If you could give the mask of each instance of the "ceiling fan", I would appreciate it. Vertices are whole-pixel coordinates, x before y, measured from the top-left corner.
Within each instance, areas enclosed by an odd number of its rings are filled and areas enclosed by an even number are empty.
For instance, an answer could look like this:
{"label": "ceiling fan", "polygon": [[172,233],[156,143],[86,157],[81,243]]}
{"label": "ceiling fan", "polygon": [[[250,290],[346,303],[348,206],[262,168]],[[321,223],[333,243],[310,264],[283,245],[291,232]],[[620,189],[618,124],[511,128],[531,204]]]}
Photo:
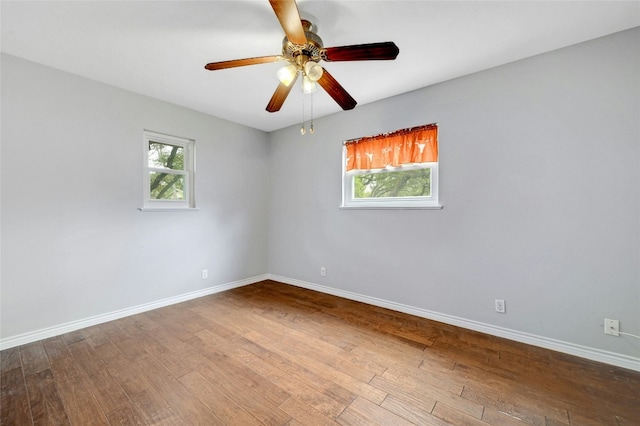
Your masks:
{"label": "ceiling fan", "polygon": [[394,42],[384,42],[324,48],[322,40],[316,33],[316,26],[313,22],[301,18],[295,0],[269,0],[272,7],[285,33],[282,45],[282,54],[208,63],[205,68],[212,71],[249,65],[286,61],[289,63],[278,72],[279,84],[266,108],[270,112],[279,111],[300,74],[303,78],[303,91],[308,92],[313,90],[316,82],[336,101],[343,110],[353,109],[357,103],[326,69],[318,64],[322,60],[327,62],[342,61],[385,60],[394,60],[400,51]]}

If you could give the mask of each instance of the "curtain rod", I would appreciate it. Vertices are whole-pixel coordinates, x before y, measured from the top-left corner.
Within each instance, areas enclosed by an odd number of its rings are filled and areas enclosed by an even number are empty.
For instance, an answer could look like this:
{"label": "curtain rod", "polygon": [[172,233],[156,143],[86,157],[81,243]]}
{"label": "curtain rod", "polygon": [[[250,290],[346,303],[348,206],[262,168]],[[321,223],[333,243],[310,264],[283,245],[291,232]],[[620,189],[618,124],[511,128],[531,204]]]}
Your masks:
{"label": "curtain rod", "polygon": [[431,127],[438,127],[438,122],[412,127],[411,128],[401,129],[385,133],[381,133],[376,135],[356,138],[351,139],[343,141],[343,145],[357,142],[363,139],[367,139],[371,138],[371,139],[383,136],[388,136],[399,133],[404,132],[408,132],[415,131],[421,129],[425,129]]}

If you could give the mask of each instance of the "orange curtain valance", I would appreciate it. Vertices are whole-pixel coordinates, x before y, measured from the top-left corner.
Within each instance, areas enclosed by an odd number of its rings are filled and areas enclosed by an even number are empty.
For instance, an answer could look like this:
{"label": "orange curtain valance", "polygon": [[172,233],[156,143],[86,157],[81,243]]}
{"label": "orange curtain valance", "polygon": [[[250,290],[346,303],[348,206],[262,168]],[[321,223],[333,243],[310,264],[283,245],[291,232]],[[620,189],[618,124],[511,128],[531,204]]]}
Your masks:
{"label": "orange curtain valance", "polygon": [[404,165],[438,161],[438,126],[433,124],[401,130],[390,133],[357,139],[345,142],[346,154],[346,171],[380,169],[388,167],[398,167]]}

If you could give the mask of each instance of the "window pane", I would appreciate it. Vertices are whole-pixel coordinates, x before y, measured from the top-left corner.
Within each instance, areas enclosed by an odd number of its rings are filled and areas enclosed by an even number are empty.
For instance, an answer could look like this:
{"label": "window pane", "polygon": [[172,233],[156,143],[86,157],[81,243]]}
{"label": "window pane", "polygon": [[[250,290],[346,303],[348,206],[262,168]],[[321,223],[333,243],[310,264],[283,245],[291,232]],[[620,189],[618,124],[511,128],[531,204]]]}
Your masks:
{"label": "window pane", "polygon": [[175,170],[184,170],[184,147],[156,142],[149,141],[149,151],[148,155],[149,161],[149,167],[158,168],[163,168]]}
{"label": "window pane", "polygon": [[378,198],[385,197],[389,198],[398,197],[410,197],[431,196],[431,168],[403,171],[373,173],[356,175],[353,177],[354,187],[354,198]]}
{"label": "window pane", "polygon": [[185,175],[153,172],[150,172],[150,198],[157,200],[185,200],[184,186],[185,182]]}

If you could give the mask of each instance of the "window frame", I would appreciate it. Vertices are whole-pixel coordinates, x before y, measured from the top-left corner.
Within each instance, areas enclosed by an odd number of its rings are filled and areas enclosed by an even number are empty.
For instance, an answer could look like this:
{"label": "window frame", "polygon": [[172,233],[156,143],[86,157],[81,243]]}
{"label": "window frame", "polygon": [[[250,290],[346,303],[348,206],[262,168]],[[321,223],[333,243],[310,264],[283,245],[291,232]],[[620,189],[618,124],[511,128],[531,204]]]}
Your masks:
{"label": "window frame", "polygon": [[[342,188],[342,198],[340,208],[345,209],[443,209],[439,197],[439,155],[434,158],[438,161],[424,162],[411,162],[392,167],[373,169],[354,169],[347,171],[347,165],[348,145],[352,143],[358,143],[363,140],[367,143],[380,137],[392,137],[401,132],[420,131],[424,128],[438,127],[436,123],[406,129],[402,129],[389,133],[368,137],[343,141],[341,174]],[[354,177],[361,174],[365,174],[408,171],[421,169],[430,169],[430,196],[399,197],[354,198],[355,181]]]}
{"label": "window frame", "polygon": [[[139,210],[146,211],[168,211],[191,210],[195,210],[195,140],[191,139],[164,134],[152,131],[145,130],[143,133],[143,207]],[[179,174],[184,176],[184,200],[160,200],[151,198],[150,189],[150,176],[152,172],[164,172],[171,174]],[[167,172],[167,169],[151,167],[149,164],[149,143],[159,143],[165,145],[169,145],[182,147],[184,151],[184,170],[172,170]]]}
{"label": "window frame", "polygon": [[[345,158],[346,150],[345,147],[343,152],[342,183],[342,203],[340,207],[347,209],[351,208],[360,209],[441,209],[442,205],[439,202],[438,194],[439,180],[438,162],[434,162],[424,163],[386,169],[369,170],[353,172],[346,172]],[[379,173],[426,169],[431,168],[430,175],[431,195],[427,197],[426,196],[412,197],[390,197],[368,198],[354,198],[353,194],[354,184],[354,177],[360,174]]]}

